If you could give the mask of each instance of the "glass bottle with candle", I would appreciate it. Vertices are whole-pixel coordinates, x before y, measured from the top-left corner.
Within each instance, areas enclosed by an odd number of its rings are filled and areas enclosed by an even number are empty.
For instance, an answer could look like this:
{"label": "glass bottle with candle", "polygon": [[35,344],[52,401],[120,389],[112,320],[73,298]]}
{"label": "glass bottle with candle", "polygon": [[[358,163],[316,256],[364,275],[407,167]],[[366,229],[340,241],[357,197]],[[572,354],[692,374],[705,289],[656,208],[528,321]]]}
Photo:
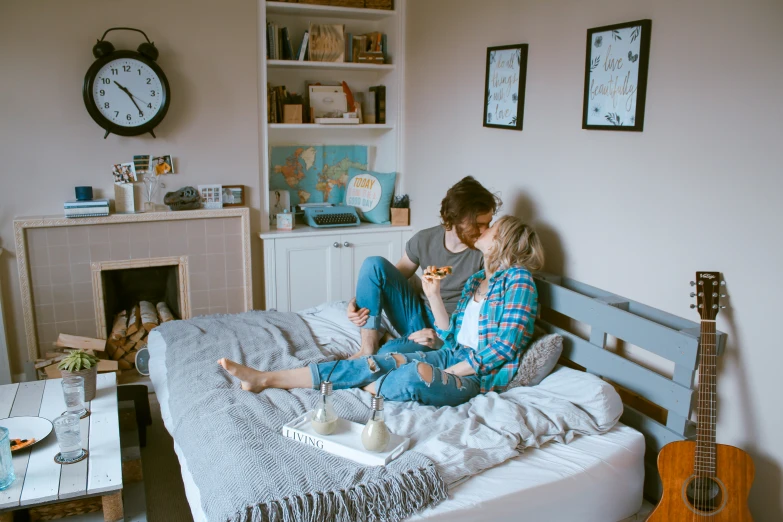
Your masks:
{"label": "glass bottle with candle", "polygon": [[384,398],[379,395],[375,395],[371,400],[372,415],[362,431],[361,439],[363,445],[368,451],[379,452],[383,452],[386,448],[390,439],[390,433],[384,420],[383,404]]}
{"label": "glass bottle with candle", "polygon": [[311,419],[311,425],[316,432],[322,435],[330,435],[336,430],[339,418],[334,410],[332,394],[333,389],[331,380],[331,376],[339,362],[339,359],[333,366],[326,380],[321,382],[320,387],[321,394],[318,405],[313,412]]}

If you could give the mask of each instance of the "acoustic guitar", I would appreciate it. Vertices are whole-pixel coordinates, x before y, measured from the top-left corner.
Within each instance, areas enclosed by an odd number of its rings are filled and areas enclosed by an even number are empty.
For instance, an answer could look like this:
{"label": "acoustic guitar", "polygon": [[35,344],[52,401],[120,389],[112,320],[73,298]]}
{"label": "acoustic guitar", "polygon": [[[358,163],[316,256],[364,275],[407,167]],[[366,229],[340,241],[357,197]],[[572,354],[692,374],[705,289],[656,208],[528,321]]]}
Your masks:
{"label": "acoustic guitar", "polygon": [[680,441],[667,444],[658,455],[658,467],[663,485],[662,499],[649,518],[647,522],[712,521],[743,522],[752,520],[747,501],[754,474],[754,465],[749,455],[736,447],[716,443],[716,333],[715,320],[720,308],[721,293],[724,283],[719,272],[696,272],[696,282],[690,282],[697,290],[690,295],[696,298],[696,304],[690,306],[697,309],[701,317],[699,367],[698,418],[696,441]]}

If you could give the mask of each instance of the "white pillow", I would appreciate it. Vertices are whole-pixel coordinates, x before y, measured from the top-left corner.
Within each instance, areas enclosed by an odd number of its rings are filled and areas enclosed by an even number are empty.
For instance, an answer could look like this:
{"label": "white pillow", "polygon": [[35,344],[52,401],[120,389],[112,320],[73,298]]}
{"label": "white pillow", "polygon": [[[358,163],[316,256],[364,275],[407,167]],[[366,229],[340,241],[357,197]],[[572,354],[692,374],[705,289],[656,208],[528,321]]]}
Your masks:
{"label": "white pillow", "polygon": [[600,426],[614,425],[619,419],[623,412],[623,404],[619,395],[612,385],[592,374],[586,372],[574,370],[563,366],[557,366],[554,371],[541,382],[536,388],[545,390],[549,393],[575,404],[593,417]]}

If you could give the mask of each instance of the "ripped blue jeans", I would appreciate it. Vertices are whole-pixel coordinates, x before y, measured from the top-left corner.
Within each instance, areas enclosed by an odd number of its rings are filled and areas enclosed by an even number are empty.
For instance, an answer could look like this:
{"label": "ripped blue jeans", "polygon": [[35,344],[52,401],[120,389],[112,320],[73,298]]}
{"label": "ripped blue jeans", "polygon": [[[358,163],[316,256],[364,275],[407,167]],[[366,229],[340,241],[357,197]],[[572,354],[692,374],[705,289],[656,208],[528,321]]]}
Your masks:
{"label": "ripped blue jeans", "polygon": [[[466,349],[445,347],[439,350],[425,352],[421,351],[410,353],[389,353],[363,357],[353,360],[332,361],[324,363],[314,363],[310,365],[314,389],[319,389],[321,381],[325,380],[334,367],[331,379],[334,389],[343,389],[363,387],[375,382],[377,391],[379,379],[389,373],[382,385],[381,394],[389,401],[416,401],[426,405],[437,406],[456,406],[466,402],[480,393],[480,378],[475,375],[457,377],[442,371],[467,359]],[[401,361],[395,360],[395,354]]]}

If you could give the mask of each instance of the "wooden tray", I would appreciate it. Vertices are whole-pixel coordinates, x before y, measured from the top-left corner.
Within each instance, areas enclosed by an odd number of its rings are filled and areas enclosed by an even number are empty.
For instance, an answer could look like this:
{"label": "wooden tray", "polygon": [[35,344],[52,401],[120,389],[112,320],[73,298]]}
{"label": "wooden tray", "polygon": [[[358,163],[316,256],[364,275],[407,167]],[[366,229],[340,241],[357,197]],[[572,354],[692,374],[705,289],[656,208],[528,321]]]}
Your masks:
{"label": "wooden tray", "polygon": [[282,428],[282,434],[291,439],[330,453],[347,458],[361,464],[373,466],[378,465],[386,465],[398,457],[409,447],[410,439],[392,433],[385,452],[369,452],[362,446],[361,435],[364,425],[339,418],[336,432],[330,435],[321,435],[313,430],[310,421],[313,412],[308,412],[286,424]]}

